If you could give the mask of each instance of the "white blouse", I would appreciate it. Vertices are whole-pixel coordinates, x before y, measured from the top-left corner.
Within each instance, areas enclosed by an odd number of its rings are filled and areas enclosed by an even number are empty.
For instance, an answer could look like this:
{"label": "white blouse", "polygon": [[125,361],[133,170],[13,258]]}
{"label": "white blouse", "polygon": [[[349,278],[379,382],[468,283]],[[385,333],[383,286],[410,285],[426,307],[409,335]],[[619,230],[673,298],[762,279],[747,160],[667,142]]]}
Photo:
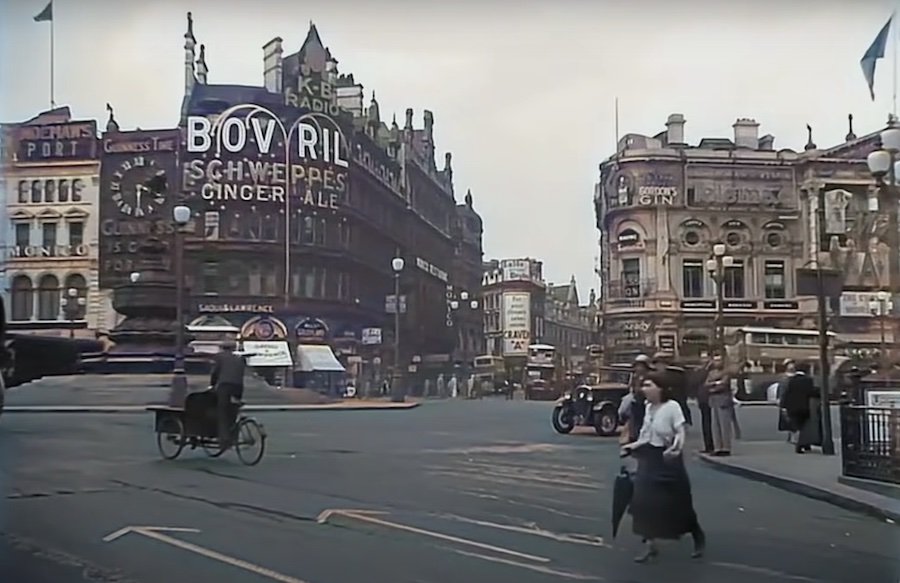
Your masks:
{"label": "white blouse", "polygon": [[676,436],[681,428],[685,425],[686,421],[680,405],[675,400],[670,400],[656,405],[648,402],[646,406],[644,420],[638,439],[639,442],[646,443],[656,447],[670,447],[674,442]]}

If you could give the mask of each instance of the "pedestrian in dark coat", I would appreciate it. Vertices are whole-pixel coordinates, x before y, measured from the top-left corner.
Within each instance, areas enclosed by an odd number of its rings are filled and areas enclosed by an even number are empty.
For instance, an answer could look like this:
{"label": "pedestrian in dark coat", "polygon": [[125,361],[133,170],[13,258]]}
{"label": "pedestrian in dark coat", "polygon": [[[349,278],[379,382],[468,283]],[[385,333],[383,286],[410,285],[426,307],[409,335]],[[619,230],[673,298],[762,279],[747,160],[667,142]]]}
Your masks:
{"label": "pedestrian in dark coat", "polygon": [[[807,375],[805,370],[799,368],[789,380],[781,399],[780,407],[784,409],[793,430],[799,432],[795,448],[796,453],[803,453],[810,450],[814,440],[811,436],[811,428],[807,426],[811,417],[811,400],[818,396],[812,379]],[[818,416],[812,421],[816,426],[819,422]]]}

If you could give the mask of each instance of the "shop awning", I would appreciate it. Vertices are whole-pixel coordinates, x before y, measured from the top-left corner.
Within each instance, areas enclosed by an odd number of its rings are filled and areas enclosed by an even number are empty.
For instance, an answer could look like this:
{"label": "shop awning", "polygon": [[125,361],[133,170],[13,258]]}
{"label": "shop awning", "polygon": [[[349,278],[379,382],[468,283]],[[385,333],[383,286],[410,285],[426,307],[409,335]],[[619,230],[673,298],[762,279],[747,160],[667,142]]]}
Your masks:
{"label": "shop awning", "polygon": [[299,345],[297,349],[298,357],[299,370],[303,372],[344,372],[345,369],[335,356],[330,346],[324,345]]}

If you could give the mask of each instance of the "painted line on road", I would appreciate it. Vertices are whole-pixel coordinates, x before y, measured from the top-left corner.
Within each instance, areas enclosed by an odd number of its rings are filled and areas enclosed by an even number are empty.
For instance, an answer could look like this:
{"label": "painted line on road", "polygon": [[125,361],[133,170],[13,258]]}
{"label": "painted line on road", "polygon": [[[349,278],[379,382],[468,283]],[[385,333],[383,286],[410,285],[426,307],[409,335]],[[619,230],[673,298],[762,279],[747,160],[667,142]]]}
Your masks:
{"label": "painted line on road", "polygon": [[469,552],[458,549],[448,549],[460,555],[464,556],[525,569],[541,573],[569,579],[585,581],[606,581],[606,579],[595,575],[587,575],[554,569],[549,567],[524,563],[504,558],[491,556],[473,552]]}
{"label": "painted line on road", "polygon": [[[546,498],[538,498],[534,499],[527,497],[521,497],[521,500],[516,500],[509,497],[503,497],[488,493],[486,491],[476,488],[471,489],[454,489],[453,491],[468,496],[485,499],[498,500],[510,505],[539,510],[554,515],[586,521],[595,522],[596,516],[579,515],[568,512],[546,505]],[[539,502],[544,502],[544,504],[530,503],[524,500],[533,500]]]}
{"label": "painted line on road", "polygon": [[136,527],[125,527],[103,538],[103,542],[112,542],[128,534],[134,533],[204,557],[213,560],[241,569],[259,576],[283,583],[309,583],[303,580],[279,573],[264,567],[239,559],[190,543],[168,536],[163,532],[200,532],[199,530],[182,528],[138,526]]}
{"label": "painted line on road", "polygon": [[527,478],[519,476],[479,474],[474,472],[458,471],[447,469],[441,469],[429,468],[426,472],[432,475],[448,477],[466,480],[471,480],[496,484],[521,486],[525,485],[538,488],[544,488],[555,492],[584,493],[590,491],[597,491],[602,488],[597,487],[588,488],[578,487],[570,487],[564,482],[544,480],[542,481],[533,481]]}
{"label": "painted line on road", "polygon": [[[549,470],[544,472],[536,468],[528,468],[520,466],[507,466],[503,464],[497,464],[491,465],[468,462],[462,462],[462,466],[468,466],[474,471],[491,473],[496,475],[518,479],[520,478],[557,484],[562,483],[574,487],[582,487],[586,489],[602,489],[598,483],[579,481],[579,479],[590,479],[590,475],[584,474],[577,475]],[[572,476],[576,476],[574,480]]]}
{"label": "painted line on road", "polygon": [[375,517],[371,511],[363,511],[332,509],[328,509],[319,514],[316,521],[320,524],[326,524],[331,516],[341,516],[387,528],[458,544],[539,563],[549,563],[550,559],[476,541],[394,522]]}
{"label": "painted line on road", "polygon": [[605,548],[613,548],[606,543],[602,537],[592,535],[566,534],[557,533],[540,528],[537,524],[532,523],[527,526],[520,526],[497,523],[450,514],[443,514],[437,516],[447,519],[483,527],[535,536],[565,543]]}

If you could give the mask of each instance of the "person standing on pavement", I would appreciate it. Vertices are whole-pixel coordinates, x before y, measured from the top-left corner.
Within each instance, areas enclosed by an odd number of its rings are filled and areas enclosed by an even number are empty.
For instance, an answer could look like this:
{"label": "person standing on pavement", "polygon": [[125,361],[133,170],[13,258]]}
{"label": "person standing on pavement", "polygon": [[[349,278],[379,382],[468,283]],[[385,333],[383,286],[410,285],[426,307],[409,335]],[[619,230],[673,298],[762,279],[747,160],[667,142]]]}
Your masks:
{"label": "person standing on pavement", "polygon": [[436,390],[438,398],[446,398],[446,384],[445,379],[443,373],[440,373],[436,380]]}
{"label": "person standing on pavement", "polygon": [[814,435],[818,429],[818,416],[812,421],[811,416],[811,400],[816,396],[816,390],[813,380],[806,373],[805,367],[797,367],[796,372],[788,382],[780,404],[785,410],[792,429],[797,432],[797,439],[795,445],[795,452],[801,454],[811,450],[811,446],[815,443]]}
{"label": "person standing on pavement", "polygon": [[712,370],[717,366],[716,361],[722,358],[715,356],[707,361],[707,365],[697,372],[696,384],[696,396],[698,409],[700,413],[701,427],[703,446],[702,453],[711,454],[715,451],[712,426],[712,414],[709,401],[710,396],[707,381]]}
{"label": "person standing on pavement", "polygon": [[634,560],[642,564],[658,555],[656,539],[677,539],[690,532],[694,543],[692,557],[699,558],[704,554],[706,539],[693,505],[691,484],[683,460],[683,452],[686,438],[685,421],[681,406],[671,398],[671,390],[666,385],[664,376],[653,371],[643,382],[642,391],[647,401],[644,421],[637,440],[623,446],[623,455],[632,455],[638,460],[638,468],[634,478],[634,491],[629,510],[632,516],[633,532],[642,538],[645,544],[645,551]]}
{"label": "person standing on pavement", "polygon": [[653,366],[655,370],[666,382],[673,399],[677,402],[682,409],[687,425],[692,425],[692,419],[691,412],[687,404],[687,384],[686,373],[684,368],[674,365],[671,361],[672,353],[666,352],[658,352],[654,355]]}
{"label": "person standing on pavement", "polygon": [[650,357],[640,353],[634,360],[630,391],[622,400],[618,412],[619,418],[624,427],[622,436],[623,442],[628,443],[636,441],[643,424],[645,408],[645,401],[642,391],[643,382],[650,372]]}
{"label": "person standing on pavement", "polygon": [[725,364],[720,356],[715,356],[711,364],[710,370],[706,380],[704,389],[708,395],[708,400],[711,416],[711,423],[713,447],[713,455],[722,457],[731,455],[735,414],[734,410],[734,400],[731,388],[730,376],[727,372]]}
{"label": "person standing on pavement", "polygon": [[218,434],[220,444],[223,449],[229,446],[231,440],[230,429],[233,422],[233,401],[239,402],[243,396],[246,362],[243,356],[235,354],[236,344],[235,340],[227,340],[222,343],[220,352],[215,355],[210,377],[210,384],[216,394],[217,408]]}
{"label": "person standing on pavement", "polygon": [[778,405],[779,416],[778,417],[778,431],[787,432],[787,442],[792,443],[796,434],[786,410],[783,404],[783,398],[790,380],[796,372],[796,362],[792,359],[786,359],[783,363],[784,369],[783,376],[778,382],[776,392],[776,398]]}

